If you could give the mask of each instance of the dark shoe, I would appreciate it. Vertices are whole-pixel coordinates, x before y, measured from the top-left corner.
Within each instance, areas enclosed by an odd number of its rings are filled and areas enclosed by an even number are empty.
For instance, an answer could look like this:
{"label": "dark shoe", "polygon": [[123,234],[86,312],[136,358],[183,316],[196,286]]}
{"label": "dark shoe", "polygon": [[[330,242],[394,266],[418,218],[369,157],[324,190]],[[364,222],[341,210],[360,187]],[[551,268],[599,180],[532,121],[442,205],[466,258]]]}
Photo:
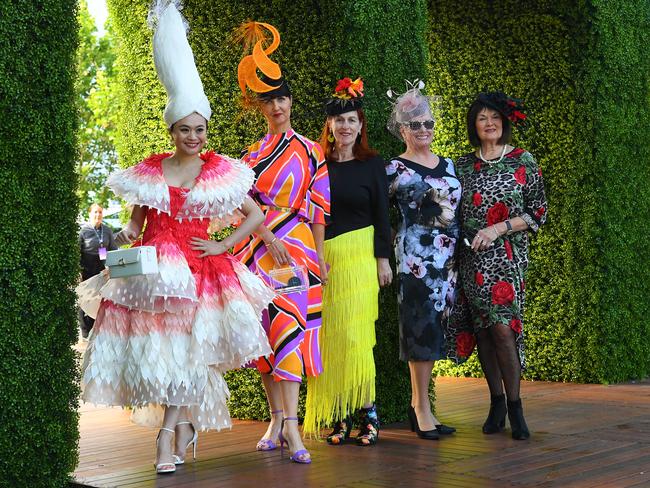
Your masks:
{"label": "dark shoe", "polygon": [[326,439],[329,444],[334,445],[338,445],[343,444],[345,440],[349,439],[352,426],[352,420],[347,416],[345,420],[339,421],[335,423],[333,431],[328,435]]}
{"label": "dark shoe", "polygon": [[508,416],[512,432],[512,438],[516,440],[524,440],[530,438],[530,433],[523,415],[523,410],[521,400],[520,398],[516,401],[507,401]]}
{"label": "dark shoe", "polygon": [[482,430],[484,434],[491,434],[503,431],[505,427],[505,419],[507,411],[506,407],[505,394],[494,396],[491,397],[491,403],[489,413],[487,418],[483,425]]}
{"label": "dark shoe", "polygon": [[380,425],[375,404],[370,408],[361,408],[359,412],[359,420],[360,430],[356,438],[357,445],[363,446],[376,445],[379,435],[379,431]]}
{"label": "dark shoe", "polygon": [[417,416],[413,407],[411,405],[407,411],[411,427],[411,430],[415,432],[420,438],[430,440],[439,440],[439,435],[436,429],[425,431],[420,430],[417,418]]}
{"label": "dark shoe", "polygon": [[437,431],[439,435],[448,435],[453,434],[457,430],[453,427],[442,424],[439,424],[435,426]]}

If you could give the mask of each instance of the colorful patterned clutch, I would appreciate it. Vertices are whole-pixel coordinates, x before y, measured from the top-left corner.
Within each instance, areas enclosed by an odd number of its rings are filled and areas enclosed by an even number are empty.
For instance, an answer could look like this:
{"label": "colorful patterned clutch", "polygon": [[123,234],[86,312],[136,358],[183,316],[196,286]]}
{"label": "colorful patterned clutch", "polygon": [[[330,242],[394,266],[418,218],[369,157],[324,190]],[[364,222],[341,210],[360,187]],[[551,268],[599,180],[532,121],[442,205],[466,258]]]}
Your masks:
{"label": "colorful patterned clutch", "polygon": [[271,285],[277,294],[297,293],[307,291],[309,286],[307,268],[303,265],[295,265],[291,266],[273,269],[268,273],[271,281]]}

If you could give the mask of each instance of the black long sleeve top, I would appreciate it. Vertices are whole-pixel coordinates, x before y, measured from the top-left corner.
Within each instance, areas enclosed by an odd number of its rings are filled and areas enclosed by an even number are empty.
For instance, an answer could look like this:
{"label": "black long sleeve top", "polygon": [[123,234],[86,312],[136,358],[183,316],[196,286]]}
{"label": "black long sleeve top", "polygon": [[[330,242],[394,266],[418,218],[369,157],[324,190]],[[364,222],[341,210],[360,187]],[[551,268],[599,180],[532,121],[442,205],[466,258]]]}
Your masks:
{"label": "black long sleeve top", "polygon": [[387,179],[383,159],[377,156],[364,161],[356,159],[342,162],[328,161],[327,164],[330,181],[331,203],[331,213],[330,220],[325,230],[325,239],[331,239],[339,235],[373,225],[374,229],[374,247],[375,257],[382,258],[389,258],[391,251],[391,236],[388,213],[389,204]]}
{"label": "black long sleeve top", "polygon": [[114,250],[118,248],[112,230],[106,225],[102,223],[99,228],[94,228],[90,223],[83,223],[80,228],[78,238],[81,252],[80,257],[82,280],[85,280],[101,272],[105,266],[105,261],[99,259],[99,248],[104,247],[108,250]]}

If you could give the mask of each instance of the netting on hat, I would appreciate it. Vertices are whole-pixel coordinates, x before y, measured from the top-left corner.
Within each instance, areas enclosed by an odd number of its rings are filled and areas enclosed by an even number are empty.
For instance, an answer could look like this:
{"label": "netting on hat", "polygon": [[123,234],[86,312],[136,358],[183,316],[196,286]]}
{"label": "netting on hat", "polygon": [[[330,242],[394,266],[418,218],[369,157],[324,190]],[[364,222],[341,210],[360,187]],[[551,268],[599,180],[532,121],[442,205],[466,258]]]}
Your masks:
{"label": "netting on hat", "polygon": [[425,86],[423,81],[417,79],[412,82],[406,80],[407,91],[399,95],[391,89],[387,90],[387,95],[393,105],[393,108],[387,124],[387,128],[394,136],[403,141],[403,138],[400,131],[400,127],[404,124],[419,116],[427,114],[435,121],[433,106],[440,101],[440,97],[423,95],[422,91]]}

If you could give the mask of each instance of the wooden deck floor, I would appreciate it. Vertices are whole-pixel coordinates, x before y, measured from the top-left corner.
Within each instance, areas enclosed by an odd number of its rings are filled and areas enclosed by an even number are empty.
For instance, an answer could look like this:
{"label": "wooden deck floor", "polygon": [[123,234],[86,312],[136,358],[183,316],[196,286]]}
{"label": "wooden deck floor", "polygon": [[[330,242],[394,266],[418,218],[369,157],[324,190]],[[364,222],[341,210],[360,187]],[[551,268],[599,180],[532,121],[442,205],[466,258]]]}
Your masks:
{"label": "wooden deck floor", "polygon": [[267,426],[261,422],[237,421],[232,431],[200,434],[198,460],[181,467],[172,475],[156,476],[152,466],[156,431],[132,425],[123,410],[83,406],[81,412],[80,464],[74,474],[79,484],[96,487],[243,487],[258,486],[266,488],[285,487],[483,487],[650,487],[650,383],[609,386],[527,382],[521,387],[526,417],[533,436],[529,441],[513,441],[507,433],[485,436],[479,431],[487,411],[487,389],[483,380],[450,378],[439,378],[437,382],[438,412],[442,420],[459,428],[456,434],[438,441],[419,440],[403,425],[390,426],[382,430],[380,444],[370,448],[361,448],[351,444],[333,448],[323,442],[307,441],[314,460],[309,466],[292,464],[277,451],[265,453],[254,452],[254,445]]}

